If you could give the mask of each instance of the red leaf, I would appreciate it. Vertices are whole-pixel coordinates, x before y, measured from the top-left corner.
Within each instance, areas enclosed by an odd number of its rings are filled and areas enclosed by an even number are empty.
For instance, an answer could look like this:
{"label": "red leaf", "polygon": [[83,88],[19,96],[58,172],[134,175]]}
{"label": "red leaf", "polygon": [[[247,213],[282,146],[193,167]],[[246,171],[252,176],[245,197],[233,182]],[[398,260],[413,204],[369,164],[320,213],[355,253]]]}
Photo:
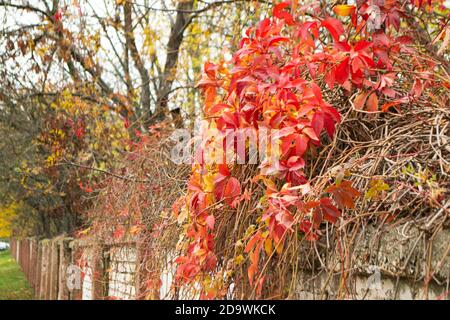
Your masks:
{"label": "red leaf", "polygon": [[205,270],[208,271],[213,271],[215,268],[217,264],[217,258],[215,254],[211,252],[210,252],[207,258],[206,257],[205,266]]}
{"label": "red leaf", "polygon": [[325,27],[330,33],[332,37],[335,42],[339,41],[339,37],[344,33],[344,28],[342,24],[339,20],[336,19],[331,17],[328,17],[321,22],[321,26]]}
{"label": "red leaf", "polygon": [[280,19],[285,20],[288,25],[293,25],[294,23],[294,21],[292,15],[284,9],[285,9],[291,6],[290,5],[288,2],[281,2],[274,7],[273,12],[273,16]]}
{"label": "red leaf", "polygon": [[368,48],[372,45],[372,42],[367,41],[363,40],[359,41],[358,41],[354,47],[354,51],[362,51]]}
{"label": "red leaf", "polygon": [[217,104],[211,107],[207,112],[212,115],[217,113],[223,110],[227,110],[233,107],[230,106],[230,105],[222,103],[218,104]]}
{"label": "red leaf", "polygon": [[275,217],[276,221],[282,226],[287,229],[291,229],[292,231],[292,228],[291,228],[294,223],[294,218],[290,212],[286,211],[282,211],[275,215]]}
{"label": "red leaf", "polygon": [[225,201],[231,206],[235,208],[236,204],[234,200],[239,198],[238,197],[240,196],[241,192],[240,182],[235,178],[231,177],[228,181],[225,187],[223,196],[225,197]]}
{"label": "red leaf", "polygon": [[204,72],[211,78],[215,78],[218,67],[217,65],[211,62],[205,62],[204,67]]}
{"label": "red leaf", "polygon": [[331,203],[331,199],[327,198],[324,198],[320,200],[320,204],[317,208],[317,210],[320,210],[320,213],[324,220],[334,224],[337,220],[337,218],[341,216],[341,212]]}
{"label": "red leaf", "polygon": [[62,20],[63,11],[60,9],[58,9],[54,15],[54,17],[53,15],[55,21],[59,22],[63,21]]}
{"label": "red leaf", "polygon": [[206,223],[209,228],[209,229],[214,230],[215,220],[215,219],[214,215],[209,215],[205,220]]}
{"label": "red leaf", "polygon": [[334,199],[337,204],[341,209],[346,208],[354,208],[354,198],[358,197],[361,194],[356,189],[352,187],[352,181],[343,180],[340,184],[336,184],[326,189],[325,192],[328,192],[332,194]]}
{"label": "red leaf", "polygon": [[267,18],[259,22],[256,32],[256,36],[259,37],[264,37],[270,28],[270,26],[271,22],[269,18]]}
{"label": "red leaf", "polygon": [[423,83],[421,80],[417,79],[415,79],[413,86],[410,92],[411,95],[418,97],[422,94],[423,88],[424,88]]}
{"label": "red leaf", "polygon": [[285,37],[277,36],[279,37],[275,37],[271,39],[268,45],[268,47],[271,47],[281,42],[289,42],[290,40],[289,38]]}
{"label": "red leaf", "polygon": [[331,115],[329,114],[324,114],[324,126],[330,138],[334,136],[335,128],[335,122]]}
{"label": "red leaf", "polygon": [[116,227],[114,232],[113,233],[113,238],[116,240],[120,239],[121,238],[122,238],[125,233],[125,231],[123,227],[121,226],[117,226],[119,227]]}
{"label": "red leaf", "polygon": [[313,128],[317,136],[320,136],[320,132],[321,133],[324,126],[324,114],[321,112],[316,112],[313,116],[313,117],[311,121],[311,125]]}
{"label": "red leaf", "polygon": [[319,138],[312,127],[305,127],[302,132],[310,138],[311,138],[311,140],[319,141],[320,140]]}
{"label": "red leaf", "polygon": [[349,66],[349,59],[348,57],[342,61],[336,68],[334,73],[335,75],[335,80],[340,84],[344,84],[344,82],[348,80],[349,76],[350,69]]}
{"label": "red leaf", "polygon": [[305,239],[309,241],[314,241],[318,239],[318,235],[314,232],[313,226],[311,222],[307,220],[304,220],[300,222],[299,226],[300,232],[301,230],[304,234],[305,232]]}

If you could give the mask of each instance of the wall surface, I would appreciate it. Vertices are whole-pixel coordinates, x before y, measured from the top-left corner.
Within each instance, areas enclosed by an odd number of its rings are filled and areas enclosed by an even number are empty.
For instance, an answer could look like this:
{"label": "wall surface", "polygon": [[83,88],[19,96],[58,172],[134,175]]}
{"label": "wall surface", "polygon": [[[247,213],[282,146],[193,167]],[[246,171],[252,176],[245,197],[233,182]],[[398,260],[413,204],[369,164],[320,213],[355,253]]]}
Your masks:
{"label": "wall surface", "polygon": [[[431,243],[428,236],[413,228],[406,230],[404,226],[399,226],[388,231],[374,245],[373,230],[366,230],[354,250],[356,263],[350,273],[344,289],[342,285],[342,273],[339,265],[332,269],[324,265],[315,269],[302,268],[297,275],[297,285],[293,299],[449,299],[449,278],[450,266],[449,251],[450,235],[449,230],[443,230],[433,235]],[[142,290],[146,288],[146,283],[141,283],[138,269],[140,252],[134,243],[98,246],[95,242],[76,240],[64,236],[51,239],[39,240],[33,239],[11,240],[10,244],[13,256],[20,265],[35,293],[35,299],[48,300],[136,299],[148,297]],[[161,280],[160,299],[171,299],[170,289],[175,267],[168,262],[173,260],[168,258],[167,268],[160,273]],[[433,251],[429,256],[423,248],[428,246]],[[182,293],[177,296],[181,299],[192,295]],[[321,260],[326,264],[327,260],[324,255]],[[433,277],[427,277],[430,270]],[[427,264],[422,262],[428,257]]]}

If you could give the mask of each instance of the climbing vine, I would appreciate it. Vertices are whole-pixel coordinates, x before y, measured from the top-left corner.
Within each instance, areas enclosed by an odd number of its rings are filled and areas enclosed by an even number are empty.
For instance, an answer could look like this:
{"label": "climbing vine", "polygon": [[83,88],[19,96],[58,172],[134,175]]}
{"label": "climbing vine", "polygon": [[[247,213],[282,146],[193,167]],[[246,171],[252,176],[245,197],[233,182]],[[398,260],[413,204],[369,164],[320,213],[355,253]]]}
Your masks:
{"label": "climbing vine", "polygon": [[[263,256],[267,258],[282,253],[285,237],[297,233],[312,242],[320,237],[320,227],[323,222],[336,223],[346,209],[355,208],[355,200],[360,194],[345,177],[345,173],[338,173],[332,185],[319,192],[311,186],[305,170],[309,153],[321,145],[326,137],[332,138],[342,118],[336,107],[328,103],[324,93],[331,90],[347,97],[355,111],[372,114],[395,110],[419,97],[424,90],[433,85],[435,80],[430,72],[436,65],[430,60],[423,59],[414,48],[412,39],[401,32],[405,26],[402,21],[413,9],[429,10],[432,1],[356,1],[356,5],[335,5],[329,13],[317,2],[304,7],[296,1],[281,2],[274,6],[272,15],[247,30],[231,60],[205,64],[203,77],[198,84],[204,95],[204,115],[209,128],[222,132],[247,128],[276,130],[280,151],[272,150],[280,161],[274,162],[267,160],[261,163],[252,181],[264,184],[265,191],[258,203],[259,216],[254,227],[247,231],[243,252],[248,258],[247,274],[249,282],[260,294],[265,278],[260,267]],[[235,208],[255,196],[234,173],[237,169],[237,163],[207,163],[204,153],[193,166],[186,196],[175,203],[174,213],[184,230],[180,242],[181,253],[177,260],[176,282],[181,284],[202,282],[202,298],[219,298],[227,293],[220,285],[212,285],[211,275],[224,263],[215,250],[217,215],[223,205]],[[409,94],[401,95],[395,88],[412,74],[399,72],[398,65],[406,62],[410,69],[415,70]],[[207,152],[206,145],[213,141],[206,141],[198,152]],[[240,254],[234,263],[240,264],[245,258]]]}

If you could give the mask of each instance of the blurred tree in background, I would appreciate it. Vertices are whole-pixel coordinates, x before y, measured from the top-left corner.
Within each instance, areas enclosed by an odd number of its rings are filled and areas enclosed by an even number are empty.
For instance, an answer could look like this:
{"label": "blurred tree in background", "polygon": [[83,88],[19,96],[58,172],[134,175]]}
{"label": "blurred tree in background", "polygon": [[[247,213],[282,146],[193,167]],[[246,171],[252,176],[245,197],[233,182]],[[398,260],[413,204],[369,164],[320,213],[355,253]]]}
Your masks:
{"label": "blurred tree in background", "polygon": [[[137,137],[151,126],[162,121],[178,127],[192,123],[201,113],[201,99],[195,84],[205,61],[220,56],[226,56],[238,46],[236,35],[258,19],[272,5],[263,1],[187,1],[147,0],[131,1],[43,0],[39,1],[1,0],[0,5],[0,148],[0,205],[8,209],[21,202],[21,210],[17,211],[14,221],[23,227],[25,235],[49,236],[72,231],[83,224],[82,214],[88,209],[105,174],[117,169],[119,159],[126,156]],[[25,228],[24,223],[34,226]]]}

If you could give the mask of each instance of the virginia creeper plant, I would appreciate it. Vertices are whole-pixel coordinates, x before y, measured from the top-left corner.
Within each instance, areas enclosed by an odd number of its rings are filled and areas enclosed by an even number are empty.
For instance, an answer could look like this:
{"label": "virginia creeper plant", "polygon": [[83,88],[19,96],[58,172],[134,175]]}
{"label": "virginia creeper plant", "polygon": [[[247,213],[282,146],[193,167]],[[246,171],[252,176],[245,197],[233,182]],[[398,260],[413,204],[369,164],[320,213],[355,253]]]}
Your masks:
{"label": "virginia creeper plant", "polygon": [[[428,70],[434,66],[432,62],[421,60],[414,48],[412,39],[401,32],[405,26],[402,20],[410,10],[426,10],[427,3],[420,1],[390,1],[362,0],[353,5],[335,5],[329,13],[317,3],[303,7],[296,1],[281,2],[274,6],[272,15],[247,30],[231,60],[205,64],[203,77],[198,84],[204,95],[204,114],[209,126],[220,131],[248,128],[259,130],[263,128],[277,129],[280,143],[279,164],[263,161],[253,181],[262,181],[266,192],[259,202],[263,209],[258,221],[260,227],[254,230],[246,240],[244,252],[248,255],[248,281],[260,292],[264,282],[264,275],[260,273],[261,260],[281,252],[287,235],[298,232],[311,241],[317,240],[322,222],[333,224],[342,217],[342,210],[354,208],[359,193],[352,185],[351,181],[339,178],[313,201],[308,200],[312,191],[304,171],[306,166],[305,155],[312,146],[320,146],[325,135],[332,137],[342,118],[336,107],[326,101],[324,90],[340,90],[356,111],[370,113],[384,112],[399,108],[418,97],[434,80]],[[187,196],[174,204],[174,213],[184,225],[185,232],[183,250],[177,261],[177,281],[182,284],[202,281],[202,275],[213,274],[222,262],[215,251],[216,204],[221,203],[235,208],[243,201],[248,201],[253,195],[244,190],[243,182],[233,175],[235,164],[209,164],[202,162],[193,165]],[[396,84],[406,75],[401,75],[396,66],[401,58],[409,57],[409,63],[422,73],[414,79],[409,95],[402,96],[395,90]],[[223,295],[223,290],[212,290],[211,286],[203,285],[202,298],[217,298]]]}

